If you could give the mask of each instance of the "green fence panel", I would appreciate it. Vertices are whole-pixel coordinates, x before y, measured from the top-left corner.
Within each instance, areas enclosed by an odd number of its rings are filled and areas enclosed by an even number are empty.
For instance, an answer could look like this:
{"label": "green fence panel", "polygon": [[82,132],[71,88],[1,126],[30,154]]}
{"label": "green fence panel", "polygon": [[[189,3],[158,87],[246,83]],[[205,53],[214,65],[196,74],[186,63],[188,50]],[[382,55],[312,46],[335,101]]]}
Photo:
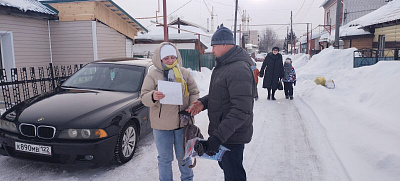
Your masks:
{"label": "green fence panel", "polygon": [[198,50],[188,49],[179,49],[180,55],[181,53],[182,61],[182,66],[186,68],[189,68],[193,70],[199,70],[198,57]]}
{"label": "green fence panel", "polygon": [[207,54],[202,54],[201,57],[201,65],[202,67],[206,67],[210,69],[211,70],[212,70],[216,63],[215,62],[215,55],[211,53],[205,53]]}
{"label": "green fence panel", "polygon": [[[186,68],[189,68],[193,70],[199,70],[199,62],[198,54],[199,56],[198,50],[188,49],[179,49],[182,59],[182,66]],[[215,58],[214,54],[210,53],[208,53],[200,55],[201,61],[201,67],[206,67],[212,70],[215,65]]]}

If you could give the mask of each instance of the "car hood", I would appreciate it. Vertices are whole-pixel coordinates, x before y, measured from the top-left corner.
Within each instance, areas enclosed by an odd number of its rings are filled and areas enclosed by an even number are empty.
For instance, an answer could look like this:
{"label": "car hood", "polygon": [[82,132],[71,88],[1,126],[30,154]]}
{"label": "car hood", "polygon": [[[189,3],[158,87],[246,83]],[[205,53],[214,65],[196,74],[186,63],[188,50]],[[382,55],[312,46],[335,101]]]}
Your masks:
{"label": "car hood", "polygon": [[56,93],[42,95],[37,98],[32,100],[20,109],[17,116],[20,123],[40,124],[44,125],[55,126],[61,128],[65,127],[74,128],[96,128],[96,125],[100,124],[103,120],[108,118],[113,112],[117,112],[122,107],[134,101],[139,101],[138,93],[117,92],[105,91],[97,91],[74,89],[64,89]]}

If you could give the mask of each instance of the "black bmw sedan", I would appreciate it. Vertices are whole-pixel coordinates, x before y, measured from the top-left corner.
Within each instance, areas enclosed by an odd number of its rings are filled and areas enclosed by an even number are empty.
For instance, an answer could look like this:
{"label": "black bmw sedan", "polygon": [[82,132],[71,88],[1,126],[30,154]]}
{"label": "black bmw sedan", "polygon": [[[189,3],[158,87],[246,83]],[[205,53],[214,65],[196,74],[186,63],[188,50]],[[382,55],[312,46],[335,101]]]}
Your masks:
{"label": "black bmw sedan", "polygon": [[40,95],[24,101],[7,110],[0,118],[0,155],[49,162],[68,164],[77,164],[91,166],[97,166],[112,163],[124,164],[133,158],[140,136],[149,133],[151,129],[148,117],[148,108],[143,105],[140,100],[140,92],[143,80],[149,70],[154,69],[150,59],[111,59],[93,62],[88,64],[74,74],[53,92]]}

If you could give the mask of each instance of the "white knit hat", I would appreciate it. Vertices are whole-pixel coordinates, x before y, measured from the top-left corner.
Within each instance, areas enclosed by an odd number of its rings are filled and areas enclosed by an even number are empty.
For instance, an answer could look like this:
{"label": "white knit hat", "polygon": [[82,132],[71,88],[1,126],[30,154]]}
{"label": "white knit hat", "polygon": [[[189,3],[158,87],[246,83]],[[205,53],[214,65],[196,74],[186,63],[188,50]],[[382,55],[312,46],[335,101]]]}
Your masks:
{"label": "white knit hat", "polygon": [[163,46],[162,45],[160,52],[160,58],[162,59],[167,56],[173,55],[173,56],[177,57],[177,55],[175,47],[171,45],[167,44]]}

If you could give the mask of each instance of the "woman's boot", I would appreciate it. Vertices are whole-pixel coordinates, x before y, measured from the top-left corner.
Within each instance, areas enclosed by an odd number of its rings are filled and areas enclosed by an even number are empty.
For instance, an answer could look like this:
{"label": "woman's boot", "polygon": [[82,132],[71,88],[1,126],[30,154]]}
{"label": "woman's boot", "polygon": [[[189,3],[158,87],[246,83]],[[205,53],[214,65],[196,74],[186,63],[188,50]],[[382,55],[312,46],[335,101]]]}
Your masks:
{"label": "woman's boot", "polygon": [[277,90],[272,90],[272,98],[270,99],[275,100],[276,100],[274,96],[275,95],[275,91]]}

